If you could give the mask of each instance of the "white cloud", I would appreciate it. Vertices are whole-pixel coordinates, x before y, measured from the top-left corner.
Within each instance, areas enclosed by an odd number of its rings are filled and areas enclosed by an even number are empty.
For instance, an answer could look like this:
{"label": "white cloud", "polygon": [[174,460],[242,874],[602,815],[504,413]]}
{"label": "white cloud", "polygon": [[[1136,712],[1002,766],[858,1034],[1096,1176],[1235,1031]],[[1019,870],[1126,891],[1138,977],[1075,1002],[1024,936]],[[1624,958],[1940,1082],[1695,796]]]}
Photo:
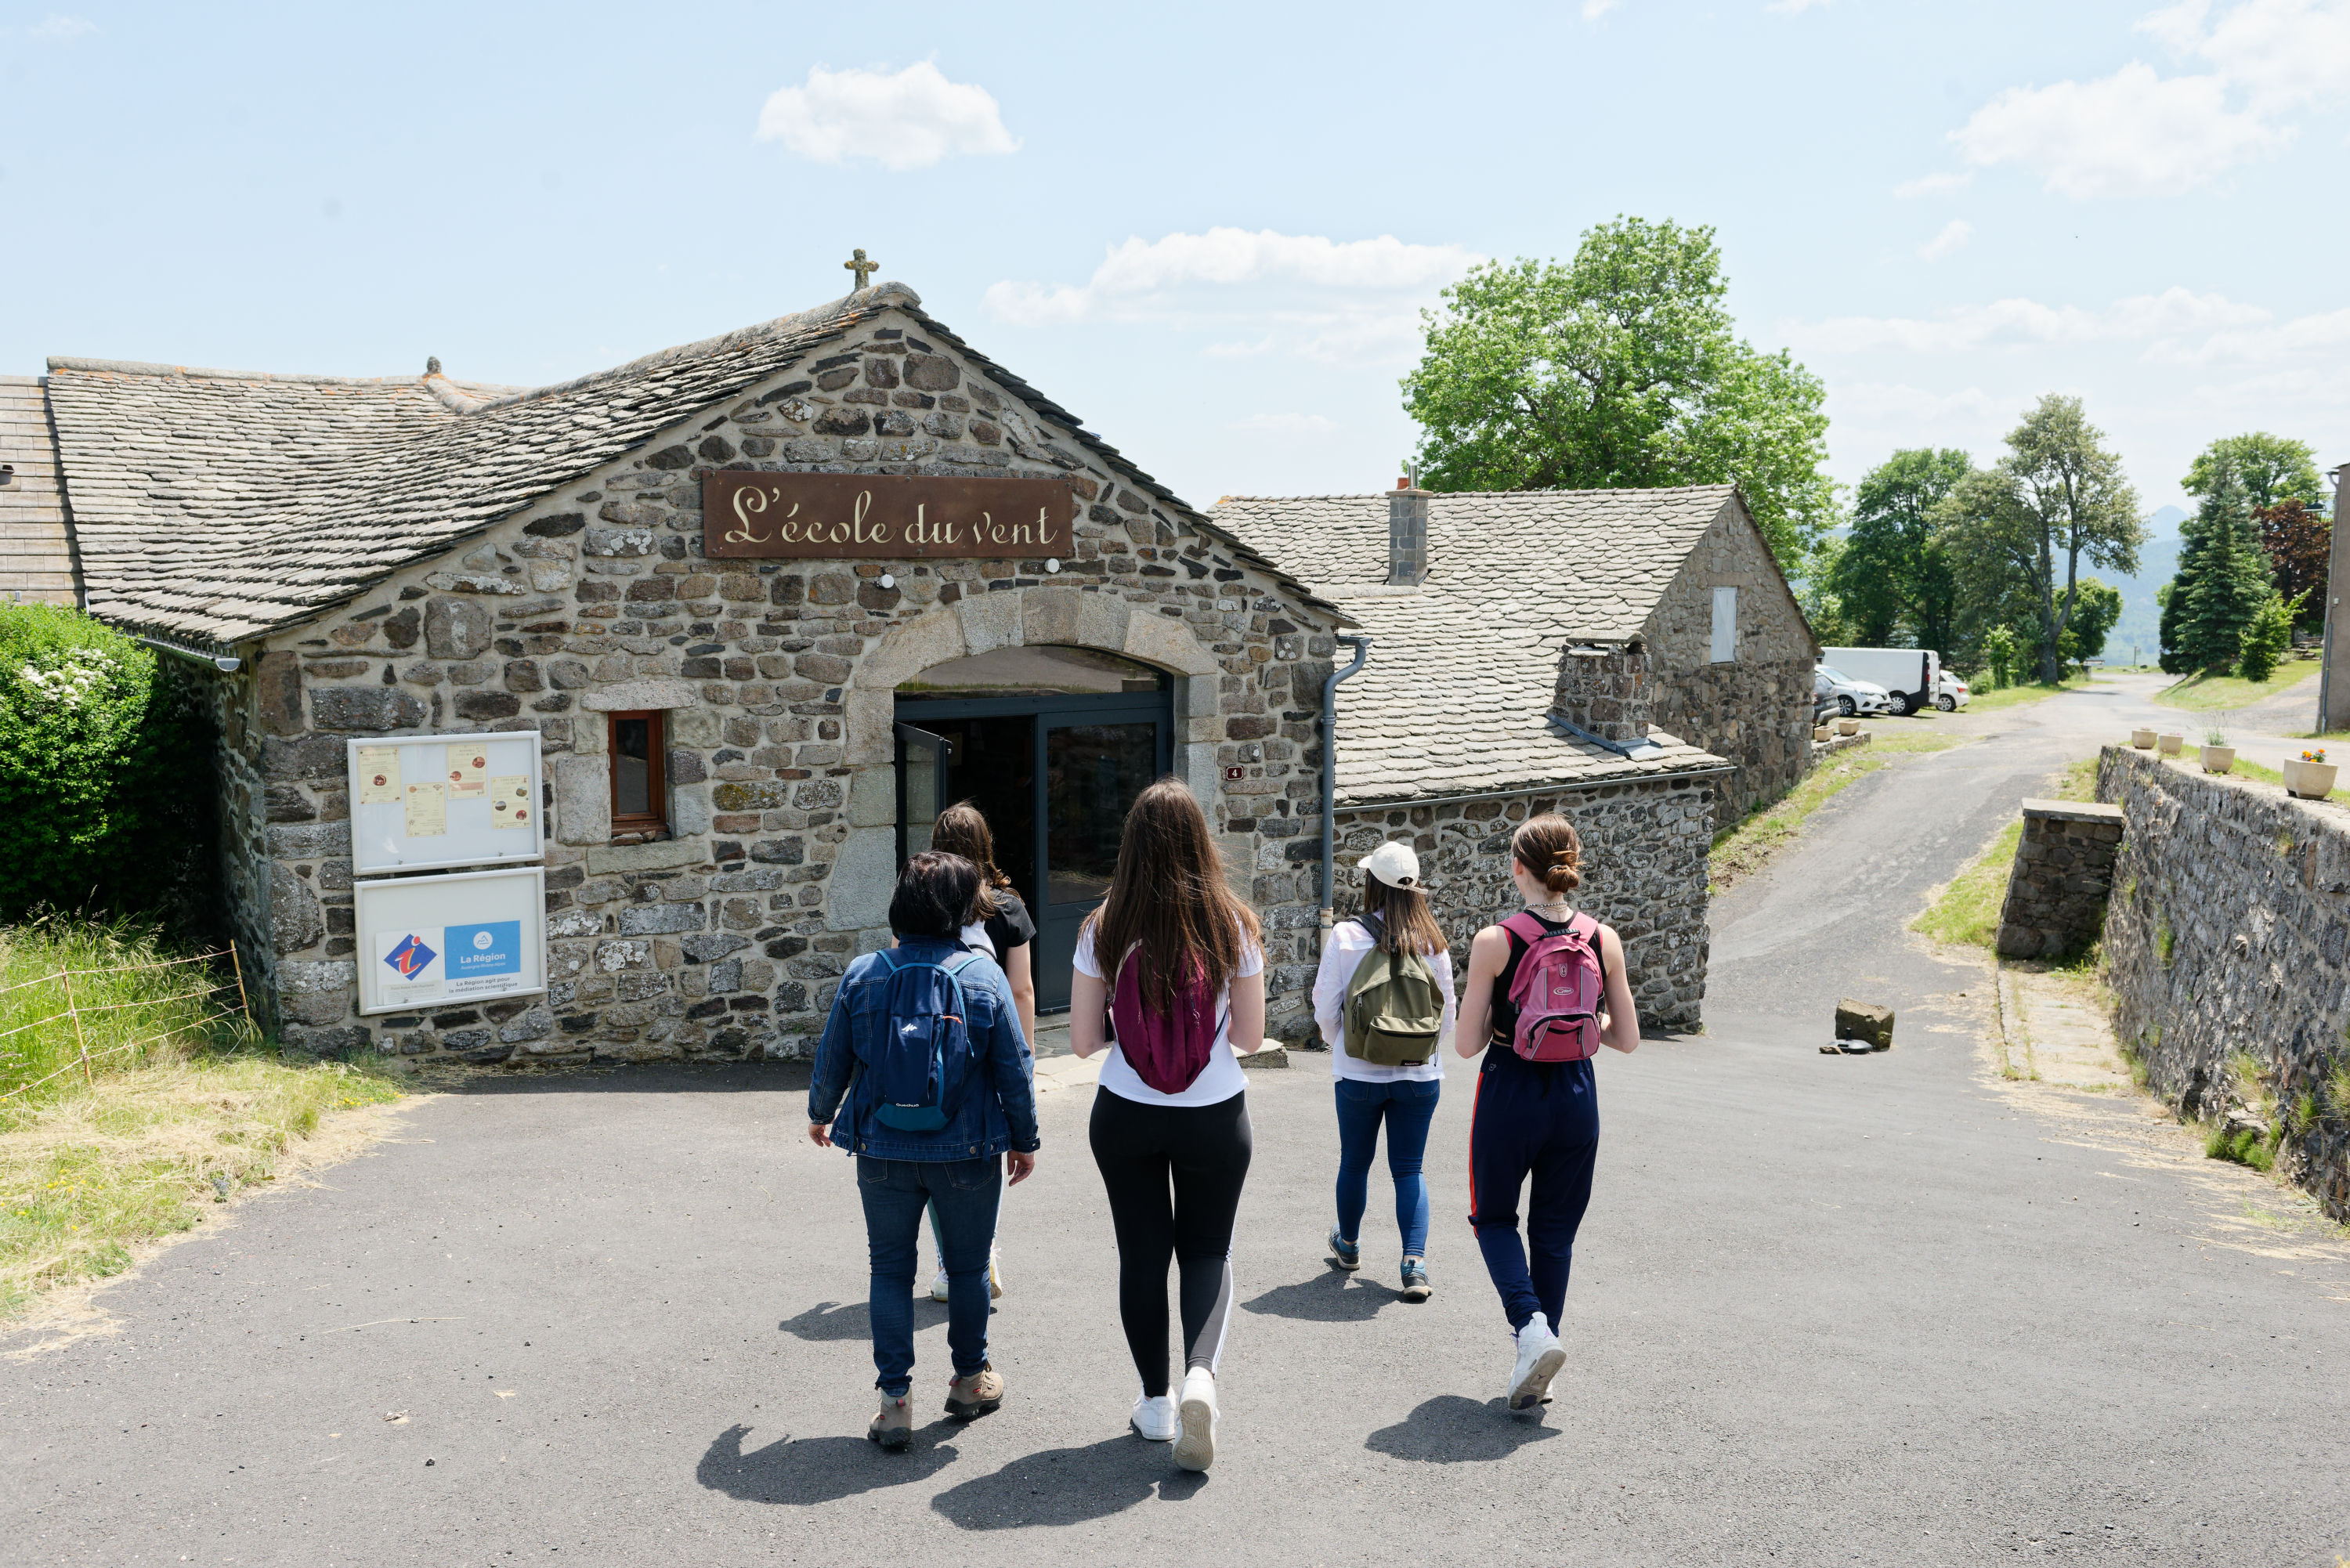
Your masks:
{"label": "white cloud", "polygon": [[1960,172],[1945,171],[1929,174],[1905,182],[1894,187],[1892,194],[1900,199],[1908,199],[1956,191],[1965,188],[1972,182],[1974,176],[1971,171]]}
{"label": "white cloud", "polygon": [[1832,5],[1835,0],[1773,0],[1762,8],[1768,13],[1782,15],[1794,15]]}
{"label": "white cloud", "polygon": [[1226,427],[1232,431],[1285,438],[1319,437],[1336,433],[1341,427],[1335,421],[1322,415],[1289,412],[1271,413],[1257,413],[1231,422]]}
{"label": "white cloud", "polygon": [[1595,23],[1620,4],[1620,0],[1582,0],[1580,10],[1581,17],[1586,24]]}
{"label": "white cloud", "polygon": [[983,303],[999,320],[1038,327],[1091,320],[1160,323],[1234,333],[1205,350],[1218,358],[1246,357],[1281,348],[1305,357],[1343,363],[1379,362],[1410,353],[1420,342],[1419,307],[1483,258],[1463,246],[1409,244],[1389,235],[1352,241],[1218,226],[1201,234],[1175,233],[1149,242],[1136,236],[1110,248],[1083,285],[1004,280],[988,287]]}
{"label": "white cloud", "polygon": [[1010,154],[1022,145],[1003,126],[996,100],[983,87],[951,82],[930,61],[921,61],[895,73],[857,68],[836,72],[812,67],[804,85],[779,89],[767,99],[759,115],[757,139],[782,141],[790,152],[813,161],[837,164],[853,158],[872,158],[894,171],[927,167],[952,155]]}
{"label": "white cloud", "polygon": [[59,42],[67,41],[96,32],[97,25],[84,18],[52,13],[41,22],[26,28],[27,36],[36,39]]}
{"label": "white cloud", "polygon": [[1917,249],[1918,256],[1929,262],[1938,262],[1968,244],[1973,233],[1971,224],[1963,220],[1953,219],[1930,240]]}
{"label": "white cloud", "polygon": [[2195,352],[2225,333],[2267,323],[2272,315],[2261,307],[2175,286],[2160,294],[2126,297],[2101,310],[2050,306],[2022,297],[1946,310],[1929,318],[1853,317],[1781,324],[1788,341],[1812,353],[1854,353],[1890,350],[1915,353],[1951,353],[2038,345],[2145,344],[2147,358]]}
{"label": "white cloud", "polygon": [[2350,0],[2241,0],[2214,18],[2210,0],[2186,0],[2144,16],[2137,27],[2183,58],[2198,58],[2210,68],[2202,73],[2165,78],[2143,61],[2131,61],[2107,78],[2011,88],[1983,106],[1951,138],[1969,162],[1982,167],[2013,162],[2040,171],[2047,190],[2077,198],[2178,194],[2210,184],[2230,169],[2283,149],[2297,132],[2286,117],[2350,91]]}

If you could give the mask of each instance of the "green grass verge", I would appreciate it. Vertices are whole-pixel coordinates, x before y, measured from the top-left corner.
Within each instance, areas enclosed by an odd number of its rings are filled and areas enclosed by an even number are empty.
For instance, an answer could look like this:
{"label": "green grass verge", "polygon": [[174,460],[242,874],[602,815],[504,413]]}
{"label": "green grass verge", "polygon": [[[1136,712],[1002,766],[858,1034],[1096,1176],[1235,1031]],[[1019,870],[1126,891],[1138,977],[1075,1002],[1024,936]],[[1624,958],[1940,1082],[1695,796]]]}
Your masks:
{"label": "green grass verge", "polygon": [[2230,710],[2244,707],[2298,685],[2318,675],[2321,662],[2313,660],[2290,660],[2279,666],[2269,681],[2256,682],[2228,675],[2201,674],[2189,676],[2159,692],[2154,699],[2155,703],[2191,711]]}
{"label": "green grass verge", "polygon": [[[207,988],[222,978],[197,963],[178,963],[149,936],[127,928],[52,917],[0,931],[0,1090],[36,1085],[0,1101],[0,1322],[22,1313],[47,1288],[121,1272],[140,1246],[192,1228],[212,1205],[335,1143],[334,1113],[396,1098],[401,1091],[384,1075],[341,1064],[285,1059],[237,1019],[205,1002]],[[131,962],[170,966],[72,977],[76,1007],[88,1010],[77,1040],[58,969],[120,968]],[[81,1043],[91,1050],[89,1075],[81,1071]]]}
{"label": "green grass verge", "polygon": [[2055,684],[2034,682],[2020,684],[1991,691],[1978,691],[1971,693],[1967,712],[1996,711],[2037,701],[2063,692],[2085,689],[2093,682],[2088,677],[2072,677]]}
{"label": "green grass verge", "polygon": [[1886,733],[1873,732],[1869,744],[1837,753],[1812,770],[1795,788],[1774,803],[1716,836],[1709,857],[1709,892],[1719,892],[1757,871],[1797,835],[1808,816],[1841,791],[1870,774],[1908,757],[1964,744],[1971,736],[1940,733],[1921,727]]}
{"label": "green grass verge", "polygon": [[[1913,921],[1910,928],[1942,942],[1992,948],[2012,864],[2020,843],[2022,824],[2020,818],[2009,824],[1984,851],[1965,866]],[[2050,798],[2081,801],[2094,799],[2096,760],[2084,758],[2067,766]]]}

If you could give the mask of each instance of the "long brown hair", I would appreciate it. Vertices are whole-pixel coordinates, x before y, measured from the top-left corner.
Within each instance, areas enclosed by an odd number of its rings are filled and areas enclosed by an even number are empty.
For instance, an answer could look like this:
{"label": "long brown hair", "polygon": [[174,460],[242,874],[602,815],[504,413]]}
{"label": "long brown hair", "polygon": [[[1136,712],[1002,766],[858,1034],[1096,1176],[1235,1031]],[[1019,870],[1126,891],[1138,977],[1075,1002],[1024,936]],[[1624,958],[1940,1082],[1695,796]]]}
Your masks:
{"label": "long brown hair", "polygon": [[967,800],[951,805],[939,815],[933,826],[931,848],[959,855],[972,862],[981,873],[982,886],[975,918],[983,920],[1000,912],[1001,904],[993,895],[996,890],[1012,888],[1012,878],[998,867],[993,857],[992,833],[983,815],[973,803]]}
{"label": "long brown hair", "polygon": [[1516,829],[1510,843],[1513,858],[1541,881],[1551,893],[1564,896],[1580,886],[1580,842],[1575,827],[1562,815],[1544,813],[1531,818]]}
{"label": "long brown hair", "polygon": [[1427,898],[1419,889],[1391,887],[1367,872],[1364,877],[1363,910],[1365,917],[1378,917],[1384,935],[1383,944],[1390,954],[1399,954],[1408,949],[1423,956],[1432,956],[1448,946],[1431,912]]}
{"label": "long brown hair", "polygon": [[1211,991],[1226,986],[1240,965],[1243,941],[1259,942],[1261,929],[1254,913],[1226,886],[1222,857],[1199,802],[1183,784],[1170,774],[1144,789],[1127,815],[1112,882],[1103,904],[1087,918],[1097,965],[1114,985],[1124,954],[1139,945],[1139,980],[1145,1004],[1158,1010],[1172,1007],[1180,978],[1197,970]]}

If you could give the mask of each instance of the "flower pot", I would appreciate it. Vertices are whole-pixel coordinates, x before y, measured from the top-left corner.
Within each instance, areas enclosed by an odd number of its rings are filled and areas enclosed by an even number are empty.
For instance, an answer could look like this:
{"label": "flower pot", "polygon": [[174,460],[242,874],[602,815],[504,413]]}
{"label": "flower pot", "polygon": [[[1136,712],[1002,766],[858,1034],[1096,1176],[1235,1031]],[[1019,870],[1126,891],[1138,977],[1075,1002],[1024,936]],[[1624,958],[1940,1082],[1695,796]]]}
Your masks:
{"label": "flower pot", "polygon": [[2156,743],[2156,732],[2150,729],[2138,729],[2132,732],[2131,743],[2135,749],[2152,749]]}
{"label": "flower pot", "polygon": [[2178,755],[2183,751],[2184,734],[2165,733],[2158,736],[2158,742],[2160,753],[2167,756]]}
{"label": "flower pot", "polygon": [[2236,755],[2235,748],[2226,746],[2207,745],[2200,748],[2201,763],[2206,773],[2225,774],[2230,771]]}
{"label": "flower pot", "polygon": [[1816,742],[1825,742],[1835,733],[1831,726],[1823,724],[1814,726],[1812,732],[1813,739]]}
{"label": "flower pot", "polygon": [[2324,799],[2333,791],[2339,764],[2288,759],[2282,764],[2283,782],[2290,794],[2305,799]]}
{"label": "flower pot", "polygon": [[1858,733],[1861,722],[1856,718],[1843,718],[1836,722],[1835,729],[1839,735],[1849,736]]}

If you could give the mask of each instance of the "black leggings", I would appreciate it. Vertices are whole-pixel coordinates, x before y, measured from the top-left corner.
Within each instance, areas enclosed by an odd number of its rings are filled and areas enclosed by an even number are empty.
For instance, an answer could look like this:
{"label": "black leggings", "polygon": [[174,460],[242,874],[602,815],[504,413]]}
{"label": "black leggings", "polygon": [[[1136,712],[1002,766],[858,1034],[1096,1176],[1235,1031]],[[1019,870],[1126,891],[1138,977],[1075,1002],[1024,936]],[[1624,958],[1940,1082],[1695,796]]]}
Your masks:
{"label": "black leggings", "polygon": [[1187,1368],[1216,1369],[1232,1311],[1231,1245],[1236,1212],[1253,1147],[1244,1091],[1209,1106],[1174,1106],[1137,1103],[1103,1089],[1096,1095],[1089,1127],[1090,1147],[1104,1180],[1119,1251],[1119,1311],[1129,1350],[1148,1397],[1169,1392],[1167,1275],[1170,1257],[1180,1262],[1180,1300]]}

